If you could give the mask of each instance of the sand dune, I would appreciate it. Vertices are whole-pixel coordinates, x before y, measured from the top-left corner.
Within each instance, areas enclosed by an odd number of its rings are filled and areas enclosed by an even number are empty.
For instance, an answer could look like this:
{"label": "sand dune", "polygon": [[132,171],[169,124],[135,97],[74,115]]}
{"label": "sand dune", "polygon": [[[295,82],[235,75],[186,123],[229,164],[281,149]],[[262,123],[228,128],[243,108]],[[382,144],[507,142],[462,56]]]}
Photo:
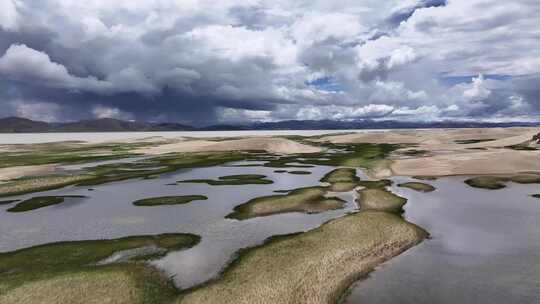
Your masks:
{"label": "sand dune", "polygon": [[[533,135],[538,133],[538,128],[482,128],[480,129],[445,129],[368,131],[360,133],[323,137],[320,141],[329,141],[335,143],[378,143],[413,144],[414,146],[407,148],[425,151],[428,156],[404,156],[397,153],[392,156],[393,161],[390,171],[380,172],[374,172],[374,176],[381,177],[396,175],[431,175],[436,176],[470,174],[511,174],[526,171],[540,171],[540,151],[518,151],[509,149],[506,147],[523,143],[531,139]],[[458,142],[465,140],[490,140],[481,142],[465,144]]]}
{"label": "sand dune", "polygon": [[216,151],[262,150],[273,153],[285,154],[310,153],[321,152],[320,148],[303,144],[283,138],[265,137],[252,137],[248,138],[218,141],[200,140],[182,140],[174,143],[136,150],[137,153],[152,154],[161,154],[175,152],[193,152]]}

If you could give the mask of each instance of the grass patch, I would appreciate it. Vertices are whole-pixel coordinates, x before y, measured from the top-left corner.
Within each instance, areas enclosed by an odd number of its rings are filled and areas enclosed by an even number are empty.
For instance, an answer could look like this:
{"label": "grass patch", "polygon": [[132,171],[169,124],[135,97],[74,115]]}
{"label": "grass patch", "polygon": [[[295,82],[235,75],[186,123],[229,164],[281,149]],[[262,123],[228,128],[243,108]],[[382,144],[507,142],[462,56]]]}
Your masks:
{"label": "grass patch", "polygon": [[13,207],[6,210],[6,211],[11,212],[24,212],[42,208],[63,203],[66,198],[86,198],[86,196],[79,196],[73,195],[71,196],[46,196],[34,197],[30,199],[25,200],[19,203]]}
{"label": "grass patch", "polygon": [[472,144],[486,142],[494,141],[496,139],[466,139],[462,140],[454,140],[455,143],[460,144]]}
{"label": "grass patch", "polygon": [[373,211],[362,211],[329,221],[318,228],[305,232],[271,238],[262,245],[241,251],[233,263],[228,266],[219,278],[195,289],[184,291],[176,304],[209,303],[337,303],[340,298],[354,282],[367,274],[376,266],[422,241],[428,234],[420,228],[405,221],[401,217],[389,213]]}
{"label": "grass patch", "polygon": [[431,185],[425,183],[417,182],[405,182],[407,183],[403,183],[396,185],[399,187],[403,187],[415,190],[415,191],[424,192],[431,192],[437,189]]}
{"label": "grass patch", "polygon": [[505,148],[520,151],[534,151],[539,150],[538,148],[531,146],[530,146],[526,144],[517,144],[515,145],[505,146]]}
{"label": "grass patch", "polygon": [[388,157],[393,151],[403,147],[402,145],[390,144],[372,144],[368,143],[350,144],[343,144],[322,143],[319,145],[327,151],[316,153],[309,153],[298,155],[281,156],[265,163],[264,166],[269,167],[283,168],[318,165],[331,166],[361,167],[369,169],[376,166],[378,162]]}
{"label": "grass patch", "polygon": [[171,205],[186,204],[196,200],[207,200],[208,197],[201,195],[186,195],[182,196],[173,196],[155,197],[138,200],[132,203],[137,206],[150,206]]}
{"label": "grass patch", "polygon": [[6,253],[0,253],[0,273],[11,275],[15,275],[19,273],[49,271],[71,270],[75,267],[85,267],[89,265],[94,264],[110,256],[115,252],[147,246],[153,246],[169,250],[177,250],[194,246],[200,241],[200,237],[192,234],[183,234],[172,233],[166,234],[140,236],[133,236],[115,239],[103,240],[71,241],[53,243],[26,248]]}
{"label": "grass patch", "polygon": [[343,208],[345,201],[335,197],[328,198],[324,196],[327,192],[327,189],[323,187],[309,187],[307,188],[301,188],[292,190],[284,195],[275,195],[256,198],[235,207],[233,212],[226,216],[227,218],[241,220],[257,217],[290,212],[317,213],[335,209]]}
{"label": "grass patch", "polygon": [[362,180],[357,183],[358,185],[368,189],[384,189],[389,186],[391,186],[393,182],[391,180],[385,179],[381,179],[383,180],[367,180],[369,181]]}
{"label": "grass patch", "polygon": [[412,176],[412,178],[419,180],[429,180],[434,181],[432,180],[437,180],[437,177],[433,176]]}
{"label": "grass patch", "polygon": [[147,142],[129,143],[112,143],[90,144],[85,144],[70,142],[61,142],[59,143],[50,143],[23,145],[9,145],[17,151],[0,152],[0,158],[2,161],[0,168],[17,166],[40,165],[57,163],[60,164],[73,164],[100,161],[131,157],[139,155],[131,151],[140,148],[155,145],[158,143]]}
{"label": "grass patch", "polygon": [[0,197],[11,196],[60,188],[71,185],[90,186],[138,178],[155,178],[162,174],[176,171],[185,168],[209,167],[223,164],[228,162],[239,161],[252,157],[251,153],[237,152],[207,152],[203,153],[175,153],[134,162],[128,163],[105,164],[82,169],[73,174],[53,175],[37,177],[27,177],[13,180],[7,183],[0,185]]}
{"label": "grass patch", "polygon": [[289,174],[298,175],[309,175],[312,173],[309,171],[305,171],[298,170],[294,171],[288,171]]}
{"label": "grass patch", "polygon": [[363,189],[358,191],[358,197],[357,202],[360,206],[362,210],[373,210],[389,212],[398,213],[403,213],[403,207],[406,203],[407,199],[394,194],[386,189]]}
{"label": "grass patch", "polygon": [[79,174],[81,175],[53,175],[37,177],[29,177],[16,179],[0,185],[0,197],[3,197],[19,195],[35,192],[51,190],[64,187],[70,185],[80,182],[80,181],[92,178],[91,176]]}
{"label": "grass patch", "polygon": [[536,174],[517,174],[519,175],[507,176],[480,176],[472,178],[465,180],[466,184],[472,187],[492,190],[501,189],[506,187],[505,183],[509,182],[513,182],[523,184],[540,183],[540,175]]}
{"label": "grass patch", "polygon": [[0,274],[3,278],[0,282],[0,303],[164,303],[173,299],[176,291],[173,285],[157,271],[138,263],[122,263],[100,266],[95,264],[119,251],[148,246],[152,246],[163,249],[162,254],[174,250],[178,250],[192,247],[200,241],[200,237],[192,234],[161,234],[157,235],[124,237],[118,239],[60,242],[36,246],[6,253],[0,253]]}
{"label": "grass patch", "polygon": [[274,181],[267,179],[265,175],[249,174],[242,174],[240,175],[232,175],[219,177],[219,180],[205,179],[195,179],[178,181],[178,183],[205,183],[209,185],[215,186],[228,185],[245,185],[256,184],[254,185],[261,184],[272,184]]}
{"label": "grass patch", "polygon": [[116,265],[96,267],[51,274],[46,277],[32,280],[11,289],[4,293],[0,293],[0,303],[7,304],[35,304],[79,303],[96,304],[106,303],[125,304],[162,304],[171,303],[176,297],[177,291],[173,284],[155,269],[139,264],[120,264]]}
{"label": "grass patch", "polygon": [[328,189],[334,192],[347,192],[352,190],[358,186],[359,179],[356,174],[356,170],[351,168],[340,168],[333,170],[325,175],[320,181],[321,182],[329,183],[330,185]]}

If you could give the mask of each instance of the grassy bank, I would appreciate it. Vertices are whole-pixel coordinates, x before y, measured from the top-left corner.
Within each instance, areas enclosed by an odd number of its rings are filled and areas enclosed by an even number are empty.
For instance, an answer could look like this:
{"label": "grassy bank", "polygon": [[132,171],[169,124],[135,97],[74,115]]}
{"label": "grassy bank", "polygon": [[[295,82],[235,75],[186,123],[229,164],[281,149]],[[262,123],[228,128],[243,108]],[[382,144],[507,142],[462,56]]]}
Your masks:
{"label": "grassy bank", "polygon": [[30,177],[17,179],[0,185],[0,197],[5,197],[18,195],[35,192],[44,191],[60,188],[75,184],[81,181],[92,178],[92,176],[80,174],[75,175],[69,174],[64,175],[54,175],[38,177]]}
{"label": "grassy bank", "polygon": [[132,257],[139,261],[165,254],[169,251],[192,247],[200,241],[200,237],[190,234],[160,234],[162,235],[136,236],[108,240],[70,241],[42,245],[0,254],[0,303],[165,303],[170,301],[175,294],[175,290],[171,283],[156,271],[140,262],[121,263],[99,266],[97,263],[121,251],[145,247],[159,248],[158,254],[154,253],[149,255]]}
{"label": "grassy bank", "polygon": [[357,202],[360,206],[360,210],[374,210],[390,212],[399,213],[403,212],[403,207],[406,203],[407,199],[394,194],[389,191],[385,189],[362,189],[358,191],[358,197]]}
{"label": "grassy bank", "polygon": [[56,273],[44,278],[33,280],[0,294],[0,304],[57,304],[61,303],[72,304],[76,303],[93,304],[102,304],[106,303],[117,304],[164,304],[171,303],[177,297],[177,290],[170,281],[163,277],[161,273],[151,268],[141,264],[117,264],[119,265],[104,266]]}
{"label": "grassy bank", "polygon": [[358,186],[359,179],[356,174],[356,170],[351,168],[338,168],[326,174],[320,181],[330,184],[329,190],[335,192],[345,192],[353,190],[354,188]]}
{"label": "grassy bank", "polygon": [[186,292],[178,300],[178,304],[208,303],[336,303],[350,285],[381,263],[422,241],[428,235],[425,231],[393,214],[375,211],[363,211],[330,221],[320,227],[304,233],[273,238],[260,246],[242,251],[234,262],[225,270],[220,278],[197,289]]}
{"label": "grassy bank", "polygon": [[327,189],[323,187],[309,187],[307,188],[301,188],[292,190],[286,194],[282,195],[278,195],[266,196],[253,199],[243,204],[236,206],[233,213],[227,215],[227,218],[242,220],[255,217],[266,216],[274,214],[292,212],[317,213],[344,207],[345,201],[335,197],[328,197],[323,196],[327,193]]}

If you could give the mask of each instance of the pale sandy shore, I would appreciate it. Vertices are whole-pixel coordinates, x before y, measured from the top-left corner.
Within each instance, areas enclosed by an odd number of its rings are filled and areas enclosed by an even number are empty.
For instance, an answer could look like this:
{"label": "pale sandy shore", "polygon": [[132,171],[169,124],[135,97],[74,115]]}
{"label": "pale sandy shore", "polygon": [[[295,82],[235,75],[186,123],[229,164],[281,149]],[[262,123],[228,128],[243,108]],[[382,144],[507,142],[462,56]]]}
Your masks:
{"label": "pale sandy shore", "polygon": [[[392,163],[389,170],[382,169],[375,173],[376,177],[385,177],[395,175],[405,176],[424,175],[438,176],[457,175],[502,174],[513,174],[526,171],[540,171],[540,151],[526,151],[509,149],[510,146],[526,143],[536,134],[540,133],[540,128],[479,128],[477,129],[441,129],[419,130],[396,130],[376,131],[324,137],[318,141],[329,141],[333,143],[381,143],[410,144],[414,146],[408,149],[423,151],[420,156],[403,156],[396,153],[391,157]],[[467,140],[472,141],[482,141],[474,143],[462,143]]]}
{"label": "pale sandy shore", "polygon": [[25,166],[19,166],[4,168],[0,168],[0,183],[5,180],[8,180],[26,176],[32,176],[45,174],[54,172],[57,166],[54,164],[46,164],[48,165]]}
{"label": "pale sandy shore", "polygon": [[263,245],[243,252],[224,272],[220,278],[182,296],[176,304],[181,304],[246,303],[267,304],[271,303],[326,304],[336,303],[351,284],[371,271],[378,265],[419,243],[428,236],[427,232],[415,225],[407,222],[397,215],[378,211],[363,211],[332,220],[313,230],[294,236],[277,238]]}
{"label": "pale sandy shore", "polygon": [[272,153],[284,154],[311,153],[321,152],[320,148],[299,143],[288,139],[275,137],[248,137],[250,138],[235,139],[216,141],[197,139],[180,139],[173,143],[150,147],[137,150],[134,152],[146,154],[161,154],[175,152],[197,152],[220,151],[263,150]]}

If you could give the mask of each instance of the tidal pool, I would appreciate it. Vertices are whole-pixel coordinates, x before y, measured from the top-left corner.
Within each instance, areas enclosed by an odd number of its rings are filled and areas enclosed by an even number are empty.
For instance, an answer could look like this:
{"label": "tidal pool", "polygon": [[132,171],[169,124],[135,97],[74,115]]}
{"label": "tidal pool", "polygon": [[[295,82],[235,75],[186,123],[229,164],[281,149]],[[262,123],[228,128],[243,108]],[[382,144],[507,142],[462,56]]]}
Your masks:
{"label": "tidal pool", "polygon": [[[450,304],[459,303],[540,303],[540,203],[529,195],[538,190],[538,185],[522,185],[509,183],[507,188],[499,190],[488,190],[471,188],[463,183],[464,177],[450,177],[428,182],[438,189],[429,193],[420,193],[410,189],[391,187],[392,191],[409,199],[405,207],[404,217],[430,232],[431,238],[379,267],[364,280],[359,281],[351,290],[343,303],[369,303],[373,304],[408,303],[446,303]],[[394,178],[397,183],[411,181],[407,178]]]}

